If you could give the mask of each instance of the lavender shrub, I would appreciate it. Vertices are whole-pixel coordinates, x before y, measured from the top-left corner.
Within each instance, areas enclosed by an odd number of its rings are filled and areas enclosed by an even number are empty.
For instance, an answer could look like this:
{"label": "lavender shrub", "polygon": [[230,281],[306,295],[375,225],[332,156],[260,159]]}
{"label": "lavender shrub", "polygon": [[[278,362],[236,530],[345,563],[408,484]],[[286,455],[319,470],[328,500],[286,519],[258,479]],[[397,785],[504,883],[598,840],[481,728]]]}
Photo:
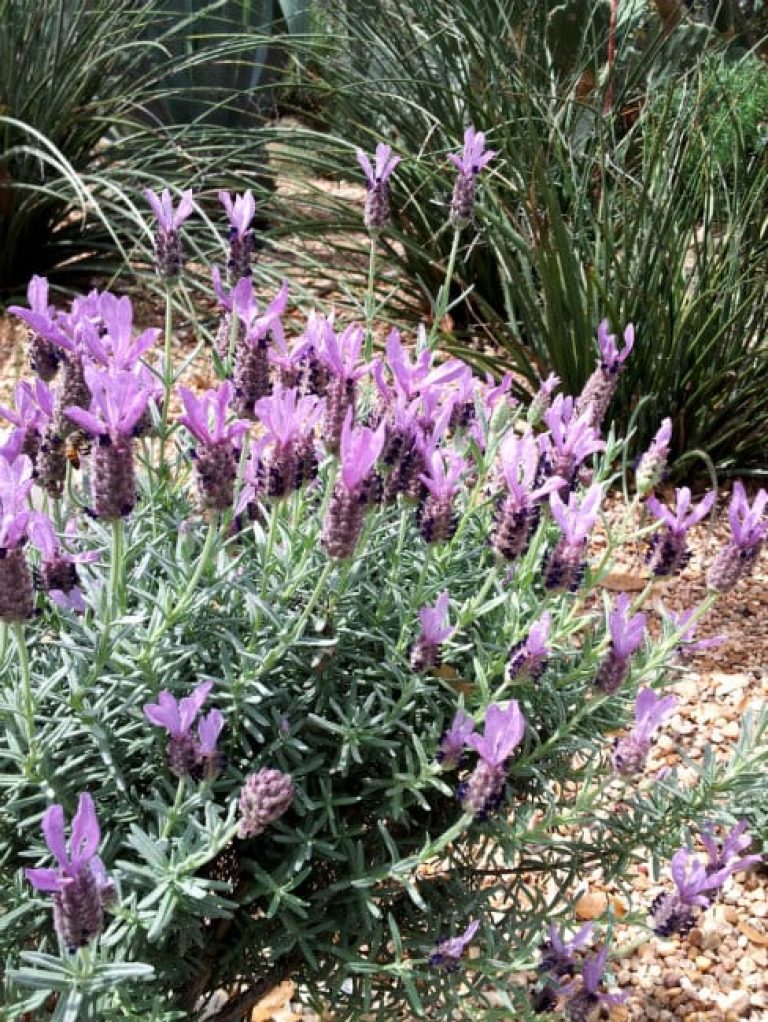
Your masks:
{"label": "lavender shrub", "polygon": [[[39,282],[27,319],[36,333],[79,358],[89,399],[72,404],[31,387],[17,392],[17,409],[1,410],[13,427],[0,450],[2,677],[0,752],[0,936],[8,1018],[245,1020],[263,995],[290,977],[316,1004],[332,1004],[335,1018],[389,1018],[405,1004],[416,1016],[440,1018],[457,1006],[479,1019],[492,996],[518,1018],[555,1006],[579,1020],[622,998],[604,978],[610,933],[561,938],[555,922],[569,920],[568,883],[599,863],[607,881],[650,853],[667,857],[692,823],[727,819],[727,807],[689,797],[670,777],[654,785],[635,777],[672,704],[663,691],[679,649],[709,604],[751,566],[764,536],[762,495],[750,509],[738,488],[732,519],[743,568],[726,572],[718,561],[708,603],[654,640],[636,601],[592,598],[611,558],[596,561],[589,541],[624,444],[600,435],[592,400],[582,414],[551,378],[543,384],[546,406],[526,424],[502,384],[475,379],[465,365],[436,357],[422,331],[412,352],[394,332],[382,357],[367,357],[361,328],[315,314],[289,346],[283,323],[287,290],[260,311],[242,250],[230,310],[243,324],[230,381],[201,394],[179,388],[184,414],[161,429],[162,462],[138,422],[162,419],[146,372],[157,330],[134,337],[128,300],[97,291],[65,312],[48,305]],[[680,851],[672,863],[677,890],[653,909],[652,927],[667,934],[679,929],[749,857],[743,826],[720,850],[713,830],[703,830],[710,866]],[[22,448],[58,409],[94,437],[92,450],[53,493]],[[675,513],[651,504],[663,531],[652,556],[656,574],[673,571],[685,561],[685,533],[714,497],[690,510],[690,495],[681,490]],[[160,202],[165,276],[181,271],[179,225]],[[546,976],[539,990],[508,984],[509,972],[532,967],[547,933]],[[234,198],[227,208],[246,244],[249,207]],[[177,373],[165,362],[162,395]],[[538,895],[552,879],[557,899]]]}

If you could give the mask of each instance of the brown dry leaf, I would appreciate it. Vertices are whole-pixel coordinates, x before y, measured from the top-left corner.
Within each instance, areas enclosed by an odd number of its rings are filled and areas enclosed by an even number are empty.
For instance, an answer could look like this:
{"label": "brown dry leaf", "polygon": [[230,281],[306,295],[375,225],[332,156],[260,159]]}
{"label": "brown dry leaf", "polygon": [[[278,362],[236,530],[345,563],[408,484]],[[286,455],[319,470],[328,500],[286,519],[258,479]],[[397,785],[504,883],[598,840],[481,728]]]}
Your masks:
{"label": "brown dry leaf", "polygon": [[[294,984],[290,981],[285,981],[268,993],[254,1008],[251,1015],[251,1022],[271,1022],[274,1014],[282,1009],[290,1002],[295,990]],[[301,1017],[291,1013],[286,1022],[293,1022]]]}
{"label": "brown dry leaf", "polygon": [[752,943],[762,946],[768,946],[768,933],[761,932],[746,922],[738,922],[738,928],[748,939]]}
{"label": "brown dry leaf", "polygon": [[449,685],[457,691],[463,694],[470,694],[474,688],[474,683],[461,677],[456,669],[448,665],[441,665],[429,670],[431,675],[447,681]]}
{"label": "brown dry leaf", "polygon": [[612,592],[639,592],[644,589],[648,581],[648,577],[630,573],[613,572],[605,576],[599,583],[601,587]]}
{"label": "brown dry leaf", "polygon": [[574,907],[575,914],[578,919],[583,921],[596,919],[605,914],[611,907],[617,917],[623,917],[627,912],[627,907],[621,899],[614,895],[610,896],[602,892],[588,892],[577,901]]}

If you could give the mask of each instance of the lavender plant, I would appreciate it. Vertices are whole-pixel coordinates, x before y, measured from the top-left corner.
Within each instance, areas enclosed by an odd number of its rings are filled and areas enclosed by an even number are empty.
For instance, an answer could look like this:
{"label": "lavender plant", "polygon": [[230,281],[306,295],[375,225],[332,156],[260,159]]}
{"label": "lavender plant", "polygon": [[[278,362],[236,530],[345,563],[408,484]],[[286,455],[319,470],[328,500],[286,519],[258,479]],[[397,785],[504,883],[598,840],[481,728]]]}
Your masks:
{"label": "lavender plant", "polygon": [[[586,934],[564,944],[553,980],[540,989],[508,984],[509,972],[533,967],[551,923],[570,920],[569,886],[596,864],[610,880],[633,858],[671,853],[684,829],[712,819],[712,804],[694,802],[670,780],[646,791],[629,777],[669,706],[666,669],[695,622],[687,618],[652,639],[636,603],[599,604],[593,591],[612,563],[595,557],[589,542],[625,442],[600,436],[591,401],[583,413],[548,380],[544,424],[520,420],[506,383],[476,379],[463,364],[438,357],[421,331],[411,351],[393,334],[382,357],[365,359],[364,328],[315,314],[289,343],[286,286],[261,315],[248,276],[234,287],[231,310],[244,324],[230,380],[201,393],[177,388],[185,412],[174,417],[168,398],[177,373],[168,356],[149,387],[151,333],[135,336],[127,300],[96,292],[65,313],[38,304],[26,320],[76,348],[86,394],[75,406],[62,379],[51,405],[95,437],[80,477],[70,463],[60,490],[43,489],[22,440],[38,423],[28,387],[6,414],[15,428],[0,454],[0,593],[2,692],[0,859],[5,1018],[245,1020],[263,995],[289,977],[339,1018],[389,1018],[404,1005],[418,1017],[441,1017],[455,1006],[478,1017],[500,999],[521,1018],[548,1002],[581,1019],[619,998],[603,980],[610,933],[588,951]],[[746,857],[743,829],[679,890],[665,920],[696,905]],[[750,550],[762,541],[763,495],[747,511],[737,490],[735,519]],[[657,515],[669,530],[683,526],[715,497]],[[163,449],[163,464],[139,425],[148,408]],[[626,813],[615,813],[616,785],[626,785]],[[33,569],[48,583],[34,592]]]}

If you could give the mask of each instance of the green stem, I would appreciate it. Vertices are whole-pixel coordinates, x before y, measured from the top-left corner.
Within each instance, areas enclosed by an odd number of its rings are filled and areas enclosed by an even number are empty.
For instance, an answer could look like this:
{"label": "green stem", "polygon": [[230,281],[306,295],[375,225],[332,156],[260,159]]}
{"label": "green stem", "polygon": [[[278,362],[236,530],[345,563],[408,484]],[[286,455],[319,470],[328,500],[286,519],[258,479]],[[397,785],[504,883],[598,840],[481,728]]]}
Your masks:
{"label": "green stem", "polygon": [[124,524],[122,518],[117,518],[112,521],[112,539],[108,598],[111,617],[113,619],[124,610]]}
{"label": "green stem", "polygon": [[160,472],[164,472],[166,464],[166,444],[168,436],[168,419],[170,411],[170,401],[174,375],[173,368],[172,344],[173,338],[173,315],[172,292],[171,287],[167,285],[165,295],[165,315],[163,381],[164,392],[160,432]]}
{"label": "green stem", "polygon": [[188,581],[186,586],[174,609],[167,617],[160,627],[149,637],[149,646],[154,645],[170,627],[183,617],[186,612],[189,602],[203,574],[207,568],[215,542],[219,535],[220,515],[214,512],[209,523],[205,542],[194,570]]}
{"label": "green stem", "polygon": [[260,594],[262,601],[265,597],[269,586],[270,574],[270,567],[276,539],[278,518],[280,513],[280,506],[279,502],[275,501],[271,511],[263,564],[262,569],[262,584]]}
{"label": "green stem", "polygon": [[167,816],[166,821],[160,836],[161,840],[166,839],[170,834],[174,826],[183,801],[185,786],[185,778],[181,777],[178,781],[176,793],[173,804]]}
{"label": "green stem", "polygon": [[461,228],[457,227],[454,231],[445,277],[437,296],[433,309],[433,320],[428,337],[428,345],[431,349],[440,327],[441,323],[448,310],[450,302],[450,288],[453,278],[460,240]]}
{"label": "green stem", "polygon": [[301,637],[303,630],[325,587],[328,579],[335,565],[329,558],[322,571],[306,605],[296,625],[291,639],[291,643],[295,642]]}
{"label": "green stem", "polygon": [[35,724],[35,705],[32,690],[30,664],[24,633],[23,623],[16,621],[12,626],[17,647],[20,667],[24,716],[28,746],[31,752],[34,746]]}
{"label": "green stem", "polygon": [[373,324],[375,313],[374,285],[375,281],[377,246],[377,232],[371,232],[370,237],[369,264],[368,277],[365,301],[365,319],[366,329],[364,353],[364,358],[366,362],[370,361],[373,353]]}

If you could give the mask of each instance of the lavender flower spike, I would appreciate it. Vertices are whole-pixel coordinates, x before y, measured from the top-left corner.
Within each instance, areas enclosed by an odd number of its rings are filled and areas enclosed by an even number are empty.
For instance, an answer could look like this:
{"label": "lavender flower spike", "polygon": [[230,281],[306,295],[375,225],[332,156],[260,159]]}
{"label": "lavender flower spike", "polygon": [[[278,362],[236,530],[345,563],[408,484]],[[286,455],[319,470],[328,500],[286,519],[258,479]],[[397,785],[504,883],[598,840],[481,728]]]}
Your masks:
{"label": "lavender flower spike", "polygon": [[237,475],[237,460],[240,440],[249,428],[249,422],[243,418],[228,421],[234,394],[233,383],[226,381],[217,388],[203,392],[199,397],[187,388],[179,387],[179,393],[186,412],[177,420],[186,427],[199,442],[194,454],[196,469],[198,489],[203,506],[209,510],[224,511],[232,507],[234,499],[234,485]]}
{"label": "lavender flower spike", "polygon": [[356,149],[356,158],[365,175],[367,191],[364,215],[364,225],[368,230],[374,232],[389,226],[390,216],[388,180],[400,161],[400,157],[391,155],[391,146],[381,143],[376,146],[374,166],[361,149]]}
{"label": "lavender flower spike", "polygon": [[595,955],[585,959],[582,968],[582,987],[570,997],[566,1005],[565,1011],[568,1022],[588,1022],[595,1017],[595,1013],[603,1005],[609,1006],[623,1003],[628,997],[627,993],[611,994],[605,993],[601,989],[608,951],[607,947],[603,947]]}
{"label": "lavender flower spike", "polygon": [[465,809],[473,811],[477,819],[483,819],[501,802],[506,775],[507,761],[524,736],[525,721],[516,700],[511,700],[505,709],[494,703],[487,709],[483,736],[473,732],[466,739],[468,745],[479,754],[480,759],[471,776],[459,788],[459,798]]}
{"label": "lavender flower spike", "polygon": [[565,940],[558,929],[553,923],[548,926],[549,939],[541,946],[542,957],[538,967],[538,971],[548,973],[557,978],[573,973],[577,964],[573,954],[582,948],[590,938],[593,930],[593,925],[590,921],[583,925],[572,939]]}
{"label": "lavender flower spike", "polygon": [[226,758],[222,752],[217,748],[218,739],[225,722],[223,714],[218,709],[212,709],[198,724],[198,740],[195,746],[195,762],[191,775],[198,780],[212,780],[218,775],[225,764]]}
{"label": "lavender flower spike", "polygon": [[458,171],[450,206],[450,222],[456,229],[465,226],[472,220],[476,194],[476,176],[498,153],[485,149],[485,136],[483,132],[475,132],[474,128],[470,127],[464,133],[464,144],[461,154],[449,154],[449,158]]}
{"label": "lavender flower spike", "polygon": [[429,958],[429,965],[436,968],[440,968],[449,973],[456,972],[460,967],[460,961],[468,944],[472,941],[480,925],[479,921],[475,920],[469,923],[464,932],[459,936],[438,941],[435,950]]}
{"label": "lavender flower spike", "polygon": [[442,735],[436,757],[443,770],[456,769],[460,764],[465,752],[468,737],[474,732],[475,727],[474,720],[462,710],[458,709],[450,726]]}
{"label": "lavender flower spike", "polygon": [[235,281],[251,275],[251,261],[253,246],[251,225],[255,212],[255,201],[251,192],[247,191],[242,195],[235,195],[234,202],[228,192],[220,191],[217,196],[225,209],[230,223],[228,268],[231,279]]}
{"label": "lavender flower spike", "polygon": [[744,870],[750,866],[763,860],[763,856],[759,854],[741,855],[752,843],[752,837],[745,832],[749,822],[745,818],[723,836],[721,845],[712,825],[703,827],[700,836],[709,860],[706,866],[707,875],[720,875],[725,872],[729,875]]}
{"label": "lavender flower spike", "polygon": [[642,455],[635,474],[635,482],[637,491],[642,497],[650,492],[661,479],[666,467],[672,433],[672,422],[670,418],[665,418],[662,423],[647,451]]}
{"label": "lavender flower spike", "polygon": [[758,491],[751,509],[742,482],[738,480],[734,483],[732,500],[728,512],[733,538],[718,554],[707,574],[707,585],[709,589],[720,593],[729,591],[736,585],[740,578],[751,574],[768,531],[768,491],[762,489]]}
{"label": "lavender flower spike", "polygon": [[624,363],[634,346],[634,329],[631,324],[627,326],[624,335],[625,346],[621,354],[616,344],[616,336],[608,333],[608,320],[603,320],[598,327],[598,344],[601,356],[599,364],[588,380],[576,403],[575,412],[578,417],[588,412],[590,424],[596,428],[600,426],[616,389],[618,378]]}
{"label": "lavender flower spike", "polygon": [[451,540],[456,530],[458,522],[453,505],[454,499],[459,489],[458,482],[469,466],[466,459],[452,449],[434,449],[426,458],[427,472],[418,476],[428,492],[419,508],[418,515],[419,530],[423,539],[429,544]]}
{"label": "lavender flower spike", "polygon": [[509,654],[505,675],[509,682],[524,677],[533,680],[539,677],[544,668],[547,657],[550,651],[547,642],[551,626],[551,614],[545,610],[540,617],[531,627],[525,640],[512,647]]}
{"label": "lavender flower spike", "polygon": [[563,536],[549,556],[546,564],[545,585],[549,590],[566,590],[575,591],[581,583],[585,566],[584,554],[588,537],[595,523],[603,497],[603,488],[598,484],[593,484],[580,500],[576,494],[570,493],[567,506],[556,491],[550,494],[550,505],[553,517],[562,530]]}
{"label": "lavender flower spike", "polygon": [[241,817],[239,831],[239,838],[255,837],[259,835],[273,822],[285,813],[293,801],[295,790],[291,776],[275,769],[263,768],[256,773],[248,776],[242,788],[239,803]]}
{"label": "lavender flower spike", "polygon": [[383,448],[386,432],[386,423],[382,422],[376,431],[365,428],[354,428],[352,424],[352,409],[350,408],[345,419],[340,445],[341,471],[335,485],[323,524],[322,545],[330,557],[345,558],[353,555],[362,528],[365,509],[372,501],[375,479],[374,466]]}
{"label": "lavender flower spike", "polygon": [[77,811],[73,819],[69,843],[65,837],[64,807],[57,804],[50,806],[43,815],[42,828],[46,843],[57,862],[58,868],[25,869],[25,875],[35,888],[53,894],[54,926],[59,938],[68,951],[73,952],[86,945],[100,933],[103,927],[103,909],[115,899],[115,889],[96,853],[100,842],[100,832],[92,797],[84,792],[79,798]]}
{"label": "lavender flower spike", "polygon": [[623,738],[616,742],[613,753],[613,764],[616,772],[626,776],[633,776],[641,772],[644,766],[651,743],[653,733],[674,710],[676,703],[675,696],[658,697],[651,688],[645,688],[638,693],[635,703],[635,727]]}
{"label": "lavender flower spike", "polygon": [[654,932],[660,936],[668,936],[674,933],[683,933],[690,929],[694,921],[696,908],[706,908],[711,902],[710,892],[720,887],[730,874],[727,869],[708,874],[707,870],[703,863],[686,849],[679,849],[672,858],[670,866],[671,874],[676,887],[676,892],[663,894],[656,898],[651,908]]}
{"label": "lavender flower spike", "polygon": [[437,665],[440,661],[440,645],[447,640],[455,633],[456,629],[447,624],[447,614],[449,602],[449,594],[446,590],[440,594],[434,607],[424,607],[419,612],[421,631],[412,649],[410,657],[410,663],[413,670],[421,672]]}
{"label": "lavender flower spike", "polygon": [[[146,704],[143,709],[146,717],[154,724],[163,728],[168,732],[169,740],[166,751],[169,767],[174,774],[179,777],[193,776],[198,759],[198,750],[191,732],[195,720],[213,686],[213,682],[208,681],[198,686],[191,695],[178,701],[167,689],[159,692],[158,703]],[[204,742],[206,737],[200,736]],[[206,733],[210,735],[210,729]]]}
{"label": "lavender flower spike", "polygon": [[180,276],[182,264],[182,250],[179,232],[180,224],[189,217],[194,210],[193,194],[191,190],[183,191],[178,206],[175,210],[170,192],[166,187],[159,197],[152,189],[146,188],[144,194],[152,209],[158,222],[155,240],[156,269],[159,275],[168,282]]}
{"label": "lavender flower spike", "polygon": [[618,598],[615,609],[610,613],[608,619],[611,642],[609,650],[599,666],[595,682],[598,689],[607,694],[612,694],[618,691],[628,675],[631,655],[642,643],[645,631],[646,618],[644,614],[639,613],[630,618],[628,614],[630,599],[627,593],[622,593]]}
{"label": "lavender flower spike", "polygon": [[691,492],[688,487],[676,489],[676,504],[674,512],[664,506],[653,495],[647,499],[647,506],[654,516],[663,523],[664,528],[653,536],[648,558],[652,572],[659,577],[675,574],[685,567],[691,556],[687,546],[686,537],[688,531],[702,520],[711,510],[717,495],[714,490],[704,496],[696,506],[691,506]]}

